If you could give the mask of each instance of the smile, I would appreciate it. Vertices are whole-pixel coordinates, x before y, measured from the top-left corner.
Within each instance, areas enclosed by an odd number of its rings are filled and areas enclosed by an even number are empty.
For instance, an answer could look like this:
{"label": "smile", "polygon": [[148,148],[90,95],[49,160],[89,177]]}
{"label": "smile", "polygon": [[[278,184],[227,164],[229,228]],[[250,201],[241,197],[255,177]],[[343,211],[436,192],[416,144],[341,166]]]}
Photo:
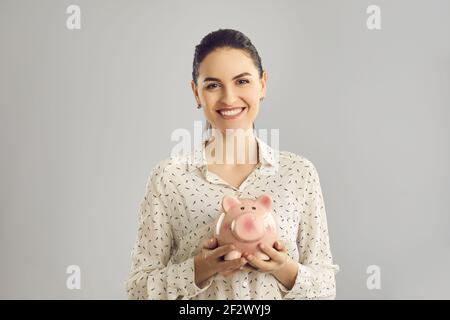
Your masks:
{"label": "smile", "polygon": [[247,109],[244,107],[239,107],[235,108],[223,109],[217,111],[222,117],[223,118],[228,120],[235,119],[236,119],[243,113],[244,109]]}

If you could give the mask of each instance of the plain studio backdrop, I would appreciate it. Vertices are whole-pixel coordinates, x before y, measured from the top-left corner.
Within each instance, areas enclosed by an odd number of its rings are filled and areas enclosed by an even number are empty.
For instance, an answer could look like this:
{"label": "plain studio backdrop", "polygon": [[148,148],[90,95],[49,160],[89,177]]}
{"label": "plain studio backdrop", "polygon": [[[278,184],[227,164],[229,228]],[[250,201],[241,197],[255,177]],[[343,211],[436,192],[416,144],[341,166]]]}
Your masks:
{"label": "plain studio backdrop", "polygon": [[[449,298],[450,268],[450,168],[450,1],[360,1],[99,1],[34,1],[0,0],[0,149],[1,155],[0,178],[0,298],[47,299],[51,298],[74,299],[126,298],[124,283],[130,268],[130,253],[137,235],[138,210],[151,169],[161,160],[167,158],[176,142],[171,141],[171,133],[181,127],[193,132],[195,120],[204,120],[202,110],[197,110],[190,86],[194,46],[208,33],[223,27],[240,30],[252,40],[259,52],[268,75],[268,90],[256,123],[257,128],[280,129],[280,149],[303,155],[314,163],[319,173],[328,220],[332,253],[341,270],[337,276],[337,299],[383,299]],[[369,5],[378,5],[381,11],[381,30],[369,30],[366,24]],[[78,5],[81,10],[81,29],[70,30],[66,26],[69,5]],[[81,289],[69,290],[66,285],[69,265],[78,265],[81,271]],[[381,287],[370,290],[371,267],[380,272]]]}

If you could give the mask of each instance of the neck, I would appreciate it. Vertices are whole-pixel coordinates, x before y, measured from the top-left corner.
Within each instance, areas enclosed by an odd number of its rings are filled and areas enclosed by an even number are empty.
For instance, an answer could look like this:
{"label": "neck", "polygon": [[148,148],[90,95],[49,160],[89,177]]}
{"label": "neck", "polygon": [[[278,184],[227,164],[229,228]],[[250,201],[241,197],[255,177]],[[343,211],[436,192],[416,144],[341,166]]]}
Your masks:
{"label": "neck", "polygon": [[255,164],[259,163],[258,154],[258,146],[256,138],[252,129],[245,130],[241,129],[231,130],[233,129],[228,129],[224,132],[213,128],[211,137],[206,144],[206,156],[208,164],[222,164],[232,166]]}

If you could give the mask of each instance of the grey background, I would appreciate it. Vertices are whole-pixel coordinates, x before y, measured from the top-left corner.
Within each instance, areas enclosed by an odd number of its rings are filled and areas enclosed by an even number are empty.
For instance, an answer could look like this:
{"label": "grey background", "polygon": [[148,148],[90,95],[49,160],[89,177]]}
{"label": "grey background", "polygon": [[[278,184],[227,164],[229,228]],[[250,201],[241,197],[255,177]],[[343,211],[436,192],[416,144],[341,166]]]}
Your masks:
{"label": "grey background", "polygon": [[[148,175],[158,161],[167,157],[175,142],[170,142],[170,134],[177,128],[193,129],[193,121],[205,119],[197,107],[189,86],[194,47],[204,35],[219,28],[235,28],[249,36],[259,51],[268,74],[268,91],[256,124],[258,128],[280,128],[280,147],[311,159],[318,169],[325,201],[334,260],[342,268],[337,277],[337,299],[388,299],[449,298],[450,268],[449,206],[450,202],[450,130],[448,124],[450,113],[450,2],[446,1],[177,1],[10,1],[0,0],[0,149],[1,155],[0,178],[0,298],[47,299],[51,298],[74,299],[126,298],[123,282],[129,273],[131,248],[136,238],[138,206],[143,196]],[[366,27],[366,7],[372,4],[381,6],[382,31],[369,31]],[[81,266],[82,290],[67,290],[65,268],[72,264]],[[71,3],[81,6],[81,30],[68,31],[66,9]],[[370,264],[381,267],[381,290],[368,290],[366,269]]]}

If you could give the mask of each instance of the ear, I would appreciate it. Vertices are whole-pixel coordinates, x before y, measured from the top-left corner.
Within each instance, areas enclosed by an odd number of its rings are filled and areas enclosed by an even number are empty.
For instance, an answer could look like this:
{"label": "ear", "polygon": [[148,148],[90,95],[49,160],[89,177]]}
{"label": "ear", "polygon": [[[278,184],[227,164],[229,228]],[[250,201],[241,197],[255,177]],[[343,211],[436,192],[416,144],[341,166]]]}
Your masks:
{"label": "ear", "polygon": [[227,195],[223,198],[222,202],[222,206],[225,212],[228,212],[229,209],[235,205],[241,202],[236,198],[233,196]]}
{"label": "ear", "polygon": [[265,194],[261,196],[257,199],[258,204],[259,203],[268,210],[272,210],[272,198],[268,195]]}
{"label": "ear", "polygon": [[266,86],[267,78],[267,74],[266,70],[263,70],[263,71],[261,79],[261,97],[265,97],[266,95]]}
{"label": "ear", "polygon": [[191,85],[192,91],[194,95],[194,97],[196,101],[197,105],[200,104],[199,96],[198,91],[198,89],[194,81],[192,79],[191,81]]}

